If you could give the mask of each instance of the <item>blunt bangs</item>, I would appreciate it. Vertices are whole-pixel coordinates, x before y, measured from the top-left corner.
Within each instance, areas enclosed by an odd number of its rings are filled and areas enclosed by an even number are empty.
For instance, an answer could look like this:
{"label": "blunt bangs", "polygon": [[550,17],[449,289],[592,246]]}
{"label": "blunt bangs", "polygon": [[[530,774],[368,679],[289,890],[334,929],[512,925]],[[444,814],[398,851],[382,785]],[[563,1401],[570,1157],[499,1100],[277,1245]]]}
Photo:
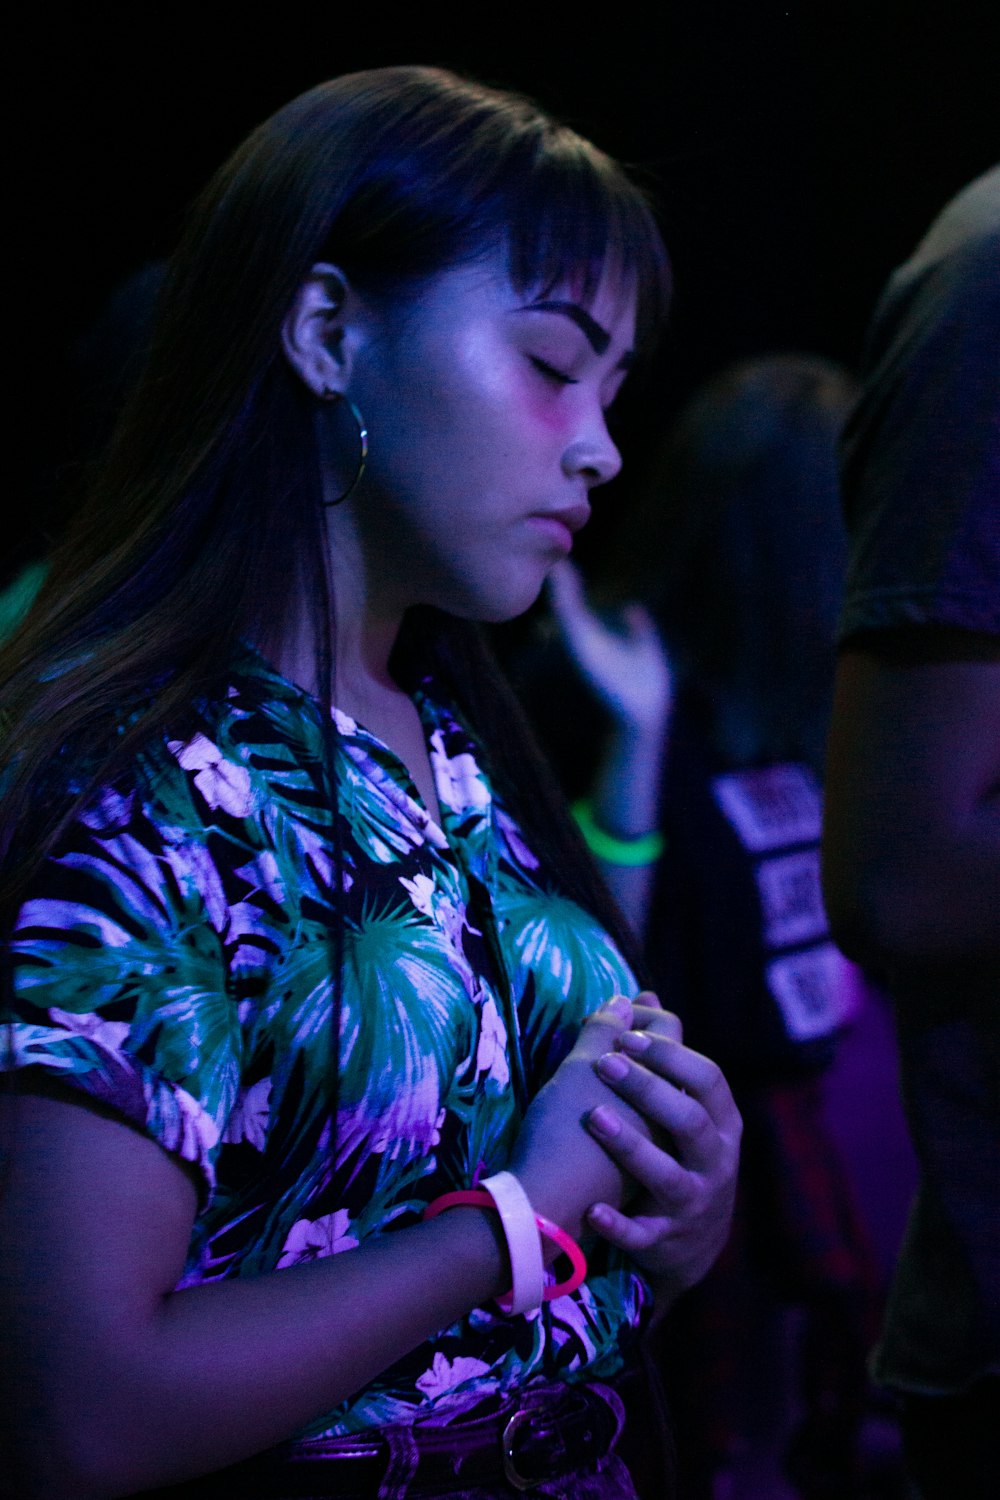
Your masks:
{"label": "blunt bangs", "polygon": [[606,267],[637,287],[637,344],[641,354],[655,345],[670,303],[671,279],[668,258],[649,201],[613,159],[522,96],[498,91],[435,68],[401,68],[354,75],[313,91],[292,108],[307,107],[304,136],[312,139],[335,98],[350,91],[354,112],[351,139],[339,142],[354,162],[351,181],[332,215],[323,254],[357,281],[390,294],[451,267],[485,258],[507,247],[511,279],[519,291],[545,290],[569,281],[586,302],[595,292]]}
{"label": "blunt bangs", "polygon": [[543,295],[560,283],[571,283],[584,304],[594,296],[606,269],[635,286],[637,297],[636,330],[637,355],[651,354],[665,322],[671,295],[671,276],[668,258],[651,208],[641,193],[607,157],[569,131],[559,132],[564,138],[528,171],[515,176],[505,191],[505,225],[511,279],[520,292],[536,289]]}

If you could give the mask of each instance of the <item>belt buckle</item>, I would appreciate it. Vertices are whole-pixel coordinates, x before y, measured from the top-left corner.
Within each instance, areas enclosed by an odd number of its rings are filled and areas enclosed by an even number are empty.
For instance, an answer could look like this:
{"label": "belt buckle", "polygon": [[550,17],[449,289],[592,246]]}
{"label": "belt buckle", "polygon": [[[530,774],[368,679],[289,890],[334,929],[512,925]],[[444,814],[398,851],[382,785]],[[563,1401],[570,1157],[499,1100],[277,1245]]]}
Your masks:
{"label": "belt buckle", "polygon": [[504,1428],[500,1441],[503,1472],[507,1481],[517,1490],[523,1492],[536,1488],[540,1480],[528,1480],[518,1473],[514,1459],[513,1448],[513,1439],[518,1430],[530,1420],[530,1413],[522,1408],[514,1412]]}

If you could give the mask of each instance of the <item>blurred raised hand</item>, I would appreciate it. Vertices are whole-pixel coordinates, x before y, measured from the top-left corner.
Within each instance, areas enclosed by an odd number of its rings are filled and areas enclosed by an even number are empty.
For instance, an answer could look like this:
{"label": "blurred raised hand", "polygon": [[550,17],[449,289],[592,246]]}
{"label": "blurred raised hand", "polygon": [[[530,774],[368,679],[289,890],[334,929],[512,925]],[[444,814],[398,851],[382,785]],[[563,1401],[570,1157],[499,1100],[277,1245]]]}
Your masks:
{"label": "blurred raised hand", "polygon": [[655,836],[658,830],[660,781],[667,746],[674,687],[673,673],[667,652],[649,612],[639,604],[626,605],[619,613],[617,626],[610,624],[589,605],[580,575],[570,562],[563,562],[549,574],[549,596],[557,627],[580,674],[612,717],[612,725],[589,797],[591,823],[607,837],[587,837],[613,897],[638,936],[642,936],[651,898],[653,874],[659,856]]}
{"label": "blurred raised hand", "polygon": [[559,632],[574,662],[586,682],[617,723],[641,730],[664,729],[669,716],[673,694],[673,674],[666,650],[649,612],[639,603],[628,604],[621,609],[613,625],[595,611],[588,602],[582,578],[573,564],[567,560],[556,565],[548,579],[549,599]]}

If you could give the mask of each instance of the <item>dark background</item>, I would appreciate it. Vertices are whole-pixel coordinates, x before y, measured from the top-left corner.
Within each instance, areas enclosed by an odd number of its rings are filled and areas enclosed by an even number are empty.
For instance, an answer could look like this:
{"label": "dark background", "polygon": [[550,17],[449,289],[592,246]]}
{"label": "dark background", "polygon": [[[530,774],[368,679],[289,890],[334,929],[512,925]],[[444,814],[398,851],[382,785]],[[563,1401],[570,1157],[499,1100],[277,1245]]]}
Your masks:
{"label": "dark background", "polygon": [[[13,494],[27,499],[6,526],[10,556],[46,461],[59,450],[62,404],[74,399],[60,362],[118,282],[145,261],[169,252],[187,201],[248,129],[292,95],[336,72],[395,62],[438,62],[528,92],[655,183],[678,282],[674,313],[654,388],[635,399],[623,434],[633,449],[633,474],[669,411],[701,378],[738,356],[774,349],[813,349],[855,365],[878,288],[947,197],[1000,156],[1000,32],[995,1],[896,5],[757,0],[665,0],[658,7],[608,3],[591,18],[567,6],[288,4],[251,7],[81,6],[68,12],[38,10],[31,22],[8,28],[15,68],[16,158],[9,178],[17,253],[8,306],[12,326],[24,324],[18,355],[7,349],[16,411]],[[606,504],[588,539],[592,547],[616,507]]]}

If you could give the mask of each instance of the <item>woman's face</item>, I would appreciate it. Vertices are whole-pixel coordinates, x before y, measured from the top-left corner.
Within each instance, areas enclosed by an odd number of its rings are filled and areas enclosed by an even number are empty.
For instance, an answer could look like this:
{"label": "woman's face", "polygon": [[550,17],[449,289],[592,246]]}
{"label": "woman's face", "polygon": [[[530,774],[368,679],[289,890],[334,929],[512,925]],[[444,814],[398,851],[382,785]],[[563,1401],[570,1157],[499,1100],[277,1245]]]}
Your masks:
{"label": "woman's face", "polygon": [[362,541],[371,601],[390,613],[417,603],[431,603],[460,616],[488,621],[508,620],[536,599],[548,570],[570,551],[573,535],[590,516],[589,491],[616,475],[622,463],[605,421],[632,358],[636,304],[632,285],[607,272],[585,306],[573,285],[559,286],[542,297],[517,293],[499,259],[442,273],[401,316],[398,307],[365,308],[364,336],[359,339],[345,392],[362,412],[369,432],[370,454],[366,476],[350,501]]}

